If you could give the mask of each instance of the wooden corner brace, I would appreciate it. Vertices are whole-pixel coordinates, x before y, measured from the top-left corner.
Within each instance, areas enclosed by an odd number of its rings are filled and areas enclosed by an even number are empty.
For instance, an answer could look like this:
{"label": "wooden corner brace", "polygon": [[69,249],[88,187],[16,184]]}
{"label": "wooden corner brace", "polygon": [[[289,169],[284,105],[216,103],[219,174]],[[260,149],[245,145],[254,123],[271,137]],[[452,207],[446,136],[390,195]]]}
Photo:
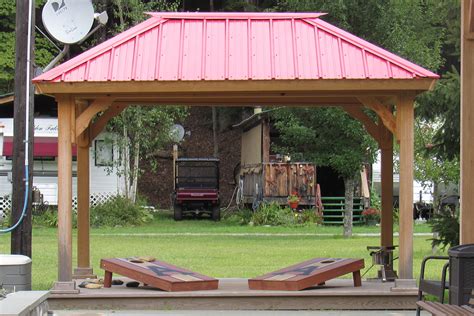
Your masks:
{"label": "wooden corner brace", "polygon": [[366,130],[376,141],[379,145],[380,145],[382,141],[378,125],[367,115],[363,112],[362,106],[344,106],[343,109],[351,116],[362,123]]}
{"label": "wooden corner brace", "polygon": [[90,130],[90,141],[94,140],[102,131],[105,127],[108,121],[119,114],[128,106],[124,104],[113,104],[91,125]]}
{"label": "wooden corner brace", "polygon": [[104,111],[110,107],[114,99],[108,98],[98,98],[91,103],[75,120],[75,127],[76,137],[80,135],[88,128],[91,121],[94,116],[100,112]]}
{"label": "wooden corner brace", "polygon": [[358,97],[358,100],[365,106],[373,110],[379,116],[382,121],[384,126],[394,135],[397,140],[400,140],[397,132],[397,124],[396,119],[392,112],[390,111],[388,107],[384,105],[375,98],[373,97]]}

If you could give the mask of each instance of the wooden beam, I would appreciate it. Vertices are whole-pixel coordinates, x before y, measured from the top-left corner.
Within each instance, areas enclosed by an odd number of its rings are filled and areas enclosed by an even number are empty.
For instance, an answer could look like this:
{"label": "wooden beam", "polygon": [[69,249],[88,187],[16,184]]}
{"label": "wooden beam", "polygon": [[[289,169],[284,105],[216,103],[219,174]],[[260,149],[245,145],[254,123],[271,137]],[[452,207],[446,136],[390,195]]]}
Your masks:
{"label": "wooden beam", "polygon": [[117,101],[113,103],[127,105],[154,106],[158,105],[163,106],[170,105],[177,106],[175,105],[190,106],[206,106],[204,107],[213,106],[237,107],[254,106],[289,106],[293,107],[332,106],[355,106],[361,104],[357,101],[351,102],[353,101],[340,102],[328,100],[329,101],[322,101],[320,100],[315,102],[315,98],[299,99],[286,99],[288,100],[270,98],[266,99],[249,98],[245,99],[206,99],[201,98],[189,99],[185,100],[181,98],[179,99],[160,99],[160,101],[137,101],[133,102],[127,101]]}
{"label": "wooden beam", "polygon": [[86,128],[88,128],[91,121],[95,115],[102,111],[104,111],[109,108],[113,101],[113,99],[109,98],[98,98],[93,101],[81,114],[75,121],[75,135],[79,135],[83,133]]}
{"label": "wooden beam", "polygon": [[72,124],[71,120],[72,116],[71,112],[76,108],[72,97],[65,96],[58,99],[58,192],[58,270],[58,282],[70,282],[72,279],[72,154],[71,131]]}
{"label": "wooden beam", "polygon": [[102,132],[109,120],[118,115],[129,105],[127,104],[119,104],[113,103],[108,110],[107,110],[93,123],[92,124],[90,128],[90,142],[91,142]]}
{"label": "wooden beam", "polygon": [[461,244],[474,243],[474,185],[472,179],[474,179],[474,125],[472,121],[474,114],[474,58],[472,54],[474,50],[474,40],[467,38],[471,25],[467,24],[473,22],[473,1],[462,1],[462,9],[461,13],[462,17],[461,32],[464,36],[462,36],[461,53],[461,178],[460,182],[461,192],[461,202],[460,207],[461,211],[460,230],[460,240]]}
{"label": "wooden beam", "polygon": [[389,130],[381,123],[379,123],[380,135],[381,140],[380,144],[381,154],[381,202],[382,206],[381,215],[381,246],[389,247],[393,245],[393,136]]}
{"label": "wooden beam", "polygon": [[45,94],[51,94],[70,93],[79,94],[88,93],[93,94],[134,93],[132,94],[167,92],[220,92],[243,91],[247,92],[256,91],[277,91],[281,92],[290,91],[349,91],[358,92],[363,90],[370,91],[413,91],[417,93],[432,89],[436,80],[432,78],[417,78],[415,79],[353,79],[345,80],[341,79],[307,80],[223,80],[209,81],[205,80],[195,81],[136,81],[118,82],[114,81],[102,82],[35,82],[36,87],[39,92]]}
{"label": "wooden beam", "polygon": [[396,120],[393,114],[389,109],[390,108],[386,106],[373,97],[357,97],[362,104],[376,112],[381,119],[383,123],[398,140],[397,131],[397,127]]}
{"label": "wooden beam", "polygon": [[[84,132],[77,136],[77,222],[77,266],[74,270],[73,278],[77,279],[94,278],[93,271],[90,264],[90,238],[89,234],[90,226],[90,203],[89,199],[90,195],[90,181],[89,134],[89,127]],[[86,110],[89,103],[77,102],[77,107],[76,115],[78,116]]]}
{"label": "wooden beam", "polygon": [[363,111],[363,110],[362,106],[343,106],[342,108],[351,116],[362,123],[366,130],[376,141],[380,146],[381,140],[379,128],[375,122],[366,114]]}
{"label": "wooden beam", "polygon": [[414,142],[414,97],[409,95],[402,95],[399,99],[397,106],[397,115],[400,115],[400,125],[399,129],[400,143],[400,162],[399,191],[399,277],[402,279],[413,279],[413,178]]}

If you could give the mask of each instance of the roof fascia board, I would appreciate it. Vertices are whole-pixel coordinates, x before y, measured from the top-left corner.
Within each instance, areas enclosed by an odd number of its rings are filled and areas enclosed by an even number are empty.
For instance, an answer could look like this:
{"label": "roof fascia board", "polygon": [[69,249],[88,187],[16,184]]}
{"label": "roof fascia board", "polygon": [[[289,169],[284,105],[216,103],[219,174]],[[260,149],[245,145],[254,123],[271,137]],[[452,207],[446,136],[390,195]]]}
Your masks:
{"label": "roof fascia board", "polygon": [[37,82],[36,87],[39,93],[60,94],[91,94],[128,93],[137,94],[137,97],[145,93],[195,92],[193,93],[220,92],[286,92],[303,91],[315,93],[325,91],[334,92],[339,91],[349,92],[372,91],[424,91],[432,89],[436,79],[430,78],[419,78],[417,79],[327,79],[303,80],[232,80],[220,81],[139,81],[131,82],[127,81],[117,82]]}

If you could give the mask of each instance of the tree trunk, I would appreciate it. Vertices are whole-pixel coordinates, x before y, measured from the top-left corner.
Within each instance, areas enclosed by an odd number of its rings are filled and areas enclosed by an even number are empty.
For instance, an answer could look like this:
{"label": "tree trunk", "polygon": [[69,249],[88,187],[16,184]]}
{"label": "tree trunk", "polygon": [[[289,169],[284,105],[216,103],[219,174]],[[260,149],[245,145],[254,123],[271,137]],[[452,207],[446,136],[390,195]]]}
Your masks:
{"label": "tree trunk", "polygon": [[346,178],[344,179],[345,189],[345,201],[343,226],[344,230],[343,233],[344,237],[351,237],[352,235],[353,215],[353,203],[354,187],[355,183],[354,178]]}
{"label": "tree trunk", "polygon": [[139,165],[139,158],[140,142],[136,142],[134,146],[134,155],[133,170],[131,173],[131,178],[132,176],[131,183],[132,183],[131,188],[130,200],[134,203],[136,202],[137,190],[138,177]]}
{"label": "tree trunk", "polygon": [[123,139],[124,139],[126,143],[122,143],[122,150],[121,148],[123,155],[122,154],[123,163],[123,169],[124,189],[124,194],[126,198],[129,198],[129,157],[128,138],[128,134],[126,126],[124,124],[123,129]]}

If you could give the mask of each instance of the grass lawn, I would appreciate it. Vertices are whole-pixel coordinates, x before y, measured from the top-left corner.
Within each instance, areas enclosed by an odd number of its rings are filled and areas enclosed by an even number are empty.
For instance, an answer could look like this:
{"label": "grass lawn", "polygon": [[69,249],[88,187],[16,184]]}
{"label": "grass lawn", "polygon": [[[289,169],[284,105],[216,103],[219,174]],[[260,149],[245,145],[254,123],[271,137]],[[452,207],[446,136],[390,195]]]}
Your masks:
{"label": "grass lawn", "polygon": [[[379,244],[379,237],[355,237],[348,239],[341,238],[342,228],[338,226],[286,227],[256,227],[204,220],[185,220],[181,222],[173,221],[170,214],[159,214],[152,223],[141,227],[99,228],[91,229],[91,255],[94,271],[102,277],[103,273],[99,268],[100,258],[151,255],[168,262],[215,277],[253,277],[301,261],[314,257],[359,257],[365,259],[366,269],[372,264],[366,246]],[[35,227],[33,234],[33,288],[37,290],[50,288],[57,275],[57,240],[56,229],[50,228]],[[431,247],[427,236],[415,236],[414,241],[414,272],[417,277],[422,258],[431,254]],[[10,235],[0,235],[0,253],[10,253]],[[434,263],[426,270],[429,276],[438,277],[443,263]],[[379,233],[379,227],[370,227],[358,226],[353,228],[355,233]],[[428,225],[415,225],[415,232],[429,232]],[[377,270],[373,267],[366,277],[374,277]],[[74,231],[74,250],[76,250],[76,232]],[[316,236],[320,234],[334,234],[334,236]],[[76,254],[74,253],[73,266],[76,266]]]}

